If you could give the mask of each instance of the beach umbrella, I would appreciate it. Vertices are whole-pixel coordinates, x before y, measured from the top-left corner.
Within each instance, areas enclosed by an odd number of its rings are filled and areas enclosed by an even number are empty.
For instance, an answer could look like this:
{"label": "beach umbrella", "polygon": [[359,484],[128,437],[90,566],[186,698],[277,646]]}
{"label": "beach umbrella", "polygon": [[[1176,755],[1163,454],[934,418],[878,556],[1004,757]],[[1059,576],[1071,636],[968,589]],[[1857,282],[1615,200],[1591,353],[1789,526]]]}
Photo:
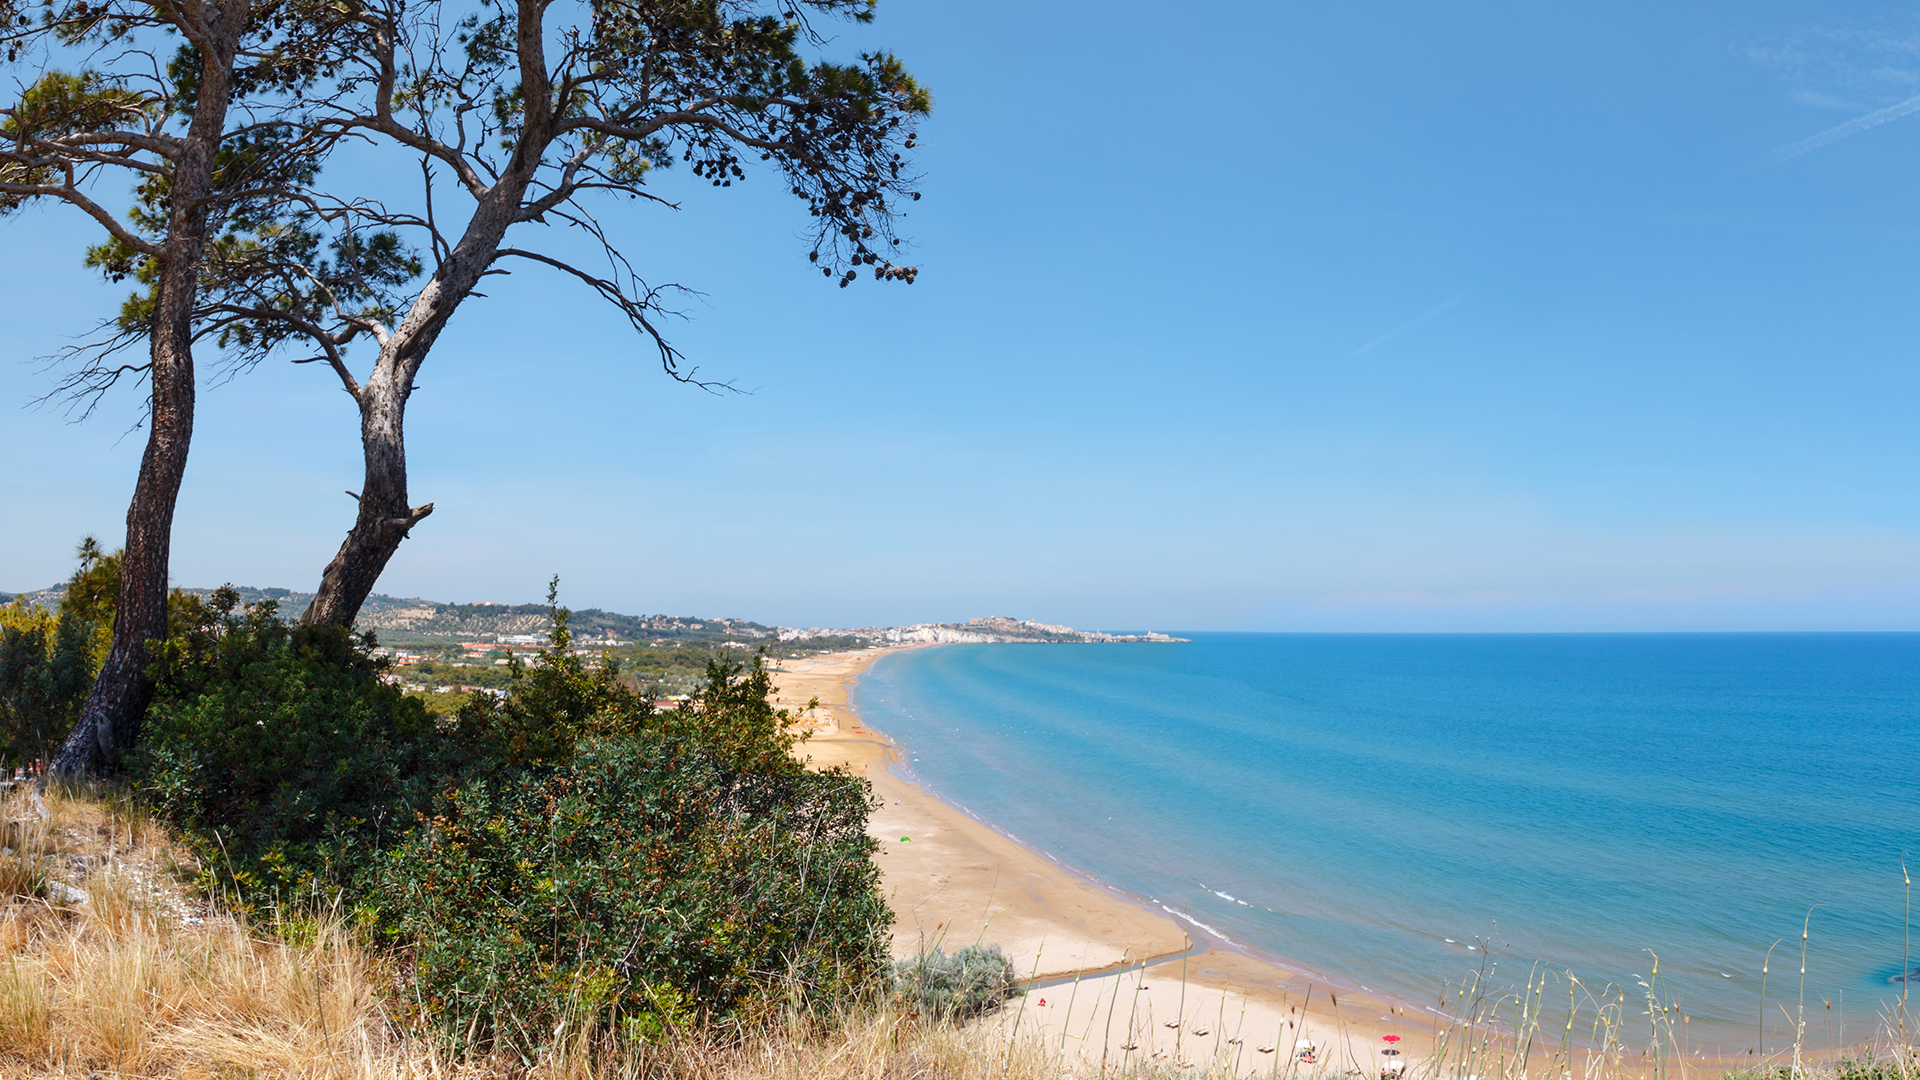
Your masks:
{"label": "beach umbrella", "polygon": [[1392,1057],[1400,1054],[1399,1050],[1390,1048],[1381,1050],[1381,1054]]}
{"label": "beach umbrella", "polygon": [[1296,1044],[1296,1048],[1309,1050],[1313,1049],[1315,1044],[1312,1040],[1306,1039],[1301,1039]]}
{"label": "beach umbrella", "polygon": [[1401,1040],[1401,1036],[1394,1034],[1382,1035],[1382,1041],[1393,1043]]}

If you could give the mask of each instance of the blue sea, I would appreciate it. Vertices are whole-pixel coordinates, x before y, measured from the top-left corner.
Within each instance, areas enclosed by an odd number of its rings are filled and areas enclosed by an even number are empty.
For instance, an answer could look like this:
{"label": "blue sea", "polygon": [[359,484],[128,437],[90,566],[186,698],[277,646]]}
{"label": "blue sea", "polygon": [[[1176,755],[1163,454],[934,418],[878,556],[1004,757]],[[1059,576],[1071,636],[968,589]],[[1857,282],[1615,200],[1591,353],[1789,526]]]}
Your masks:
{"label": "blue sea", "polygon": [[[1483,963],[1500,983],[1523,982],[1531,970],[1571,972],[1599,996],[1623,992],[1638,1024],[1655,953],[1661,1000],[1678,1003],[1693,1050],[1743,1052],[1764,1037],[1768,1053],[1792,1042],[1791,1012],[1800,1007],[1800,937],[1810,909],[1804,997],[1809,1042],[1830,1046],[1872,1035],[1899,995],[1907,917],[1901,858],[1920,869],[1920,634],[1446,635],[1195,634],[1187,645],[948,645],[883,657],[854,688],[862,718],[904,744],[912,777],[1026,844],[1139,899],[1177,912],[1216,936],[1337,985],[1360,986],[1427,1008]],[[1775,942],[1769,973],[1762,1018],[1762,964]]]}

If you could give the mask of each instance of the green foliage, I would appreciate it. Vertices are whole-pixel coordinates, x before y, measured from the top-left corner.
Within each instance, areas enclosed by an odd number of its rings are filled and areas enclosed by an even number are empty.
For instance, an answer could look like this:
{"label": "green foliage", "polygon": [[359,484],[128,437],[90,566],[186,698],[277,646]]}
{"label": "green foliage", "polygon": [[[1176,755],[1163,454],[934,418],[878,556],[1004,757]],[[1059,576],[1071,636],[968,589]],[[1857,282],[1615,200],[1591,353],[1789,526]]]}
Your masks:
{"label": "green foliage", "polygon": [[530,771],[510,780],[475,780],[464,785],[388,864],[382,896],[391,933],[412,944],[420,992],[443,1031],[524,1050],[535,1049],[564,1024],[672,1026],[661,999],[707,1020],[735,1017],[779,995],[821,1003],[849,987],[865,984],[882,970],[887,916],[865,827],[869,795],[865,780],[843,775],[753,775],[728,772],[694,740],[651,731],[585,741],[560,767]]}
{"label": "green foliage", "polygon": [[[48,69],[23,88],[17,101],[0,116],[0,140],[26,146],[104,132],[121,127],[144,129],[158,121],[161,112],[152,97],[128,89],[126,82],[110,73],[95,71],[72,73]],[[15,154],[0,162],[0,184],[45,186],[61,184],[63,176],[60,164],[42,155]],[[0,194],[0,216],[21,208],[29,197],[16,193]]]}
{"label": "green foliage", "polygon": [[1014,966],[999,946],[974,944],[948,954],[938,946],[911,959],[896,961],[892,973],[892,990],[901,1003],[912,1012],[931,1019],[960,1022],[992,1010],[1017,993],[1018,980]]}
{"label": "green foliage", "polygon": [[1797,1069],[1788,1065],[1771,1065],[1727,1072],[1722,1080],[1909,1080],[1920,1066],[1920,1052],[1909,1046],[1899,1045],[1884,1053],[1848,1054],[1832,1061],[1804,1064]]}
{"label": "green foliage", "polygon": [[388,933],[413,945],[421,994],[445,1031],[529,1050],[566,1024],[614,1024],[642,1032],[663,1030],[686,1017],[729,1018],[776,994],[819,1002],[874,979],[884,969],[886,912],[865,826],[871,797],[866,781],[841,773],[809,774],[791,754],[790,717],[770,704],[771,680],[762,667],[711,663],[701,692],[682,708],[660,714],[624,685],[614,664],[591,667],[572,651],[567,611],[556,606],[549,643],[530,665],[513,664],[514,685],[503,700],[479,695],[460,710],[452,730],[465,759],[462,783],[391,859],[379,894]]}
{"label": "green foliage", "polygon": [[791,751],[802,737],[788,730],[792,721],[788,712],[772,706],[773,685],[771,677],[758,657],[750,665],[708,660],[705,683],[691,700],[678,709],[662,714],[662,725],[669,734],[699,742],[721,767],[734,772],[796,776],[806,771]]}
{"label": "green foliage", "polygon": [[[120,592],[122,552],[106,554],[94,537],[85,537],[78,549],[79,566],[67,582],[60,601],[60,610],[63,616],[70,614],[81,623],[91,628],[93,640],[91,676],[104,663],[112,642],[112,630]],[[170,616],[184,600],[179,596],[170,596]]]}
{"label": "green foliage", "polygon": [[106,555],[93,537],[86,538],[78,548],[79,566],[66,585],[58,614],[17,603],[0,609],[0,766],[9,767],[50,757],[77,718],[107,649],[119,586],[120,555]]}
{"label": "green foliage", "polygon": [[456,739],[478,769],[535,768],[564,765],[581,742],[593,738],[636,734],[648,726],[653,713],[650,704],[624,685],[614,664],[589,669],[584,658],[573,654],[568,612],[553,603],[553,621],[548,643],[529,666],[515,660],[509,667],[513,687],[505,698],[479,695],[458,712],[455,723]]}
{"label": "green foliage", "polygon": [[61,609],[91,624],[110,627],[117,606],[120,584],[121,553],[106,555],[94,537],[86,537],[77,551],[79,566],[68,581],[61,599]]}
{"label": "green foliage", "polygon": [[408,696],[420,703],[427,716],[435,721],[450,720],[467,704],[469,695],[464,693],[431,693],[409,692]]}
{"label": "green foliage", "polygon": [[155,650],[158,691],[129,770],[137,788],[157,812],[197,837],[207,861],[246,904],[270,900],[276,892],[357,887],[367,880],[378,852],[394,843],[428,804],[443,743],[418,703],[380,681],[383,665],[366,653],[370,642],[335,628],[287,626],[271,602],[238,609],[234,593],[223,588],[208,604],[189,597],[174,636]]}
{"label": "green foliage", "polygon": [[101,131],[120,126],[143,124],[156,113],[148,97],[128,91],[109,75],[91,71],[74,74],[49,70],[23,92],[18,103],[0,122],[0,134],[12,139],[41,138]]}
{"label": "green foliage", "polygon": [[45,609],[17,604],[0,607],[0,764],[8,768],[49,757],[77,718],[95,673],[93,626],[68,611],[57,616]]}
{"label": "green foliage", "polygon": [[416,999],[447,1036],[531,1052],[582,1024],[647,1036],[693,1021],[734,1019],[777,999],[823,1004],[884,977],[887,913],[865,828],[872,796],[865,780],[842,773],[810,774],[791,755],[790,716],[770,705],[771,681],[760,664],[709,664],[706,686],[682,708],[660,713],[627,686],[613,663],[596,665],[573,652],[567,612],[556,605],[550,640],[531,663],[514,662],[506,696],[476,695],[439,721],[384,680],[369,637],[282,624],[271,601],[241,609],[230,589],[193,602],[154,668],[160,689],[132,768],[139,792],[162,815],[197,836],[210,863],[243,903],[261,905],[314,894],[338,895],[411,957]]}

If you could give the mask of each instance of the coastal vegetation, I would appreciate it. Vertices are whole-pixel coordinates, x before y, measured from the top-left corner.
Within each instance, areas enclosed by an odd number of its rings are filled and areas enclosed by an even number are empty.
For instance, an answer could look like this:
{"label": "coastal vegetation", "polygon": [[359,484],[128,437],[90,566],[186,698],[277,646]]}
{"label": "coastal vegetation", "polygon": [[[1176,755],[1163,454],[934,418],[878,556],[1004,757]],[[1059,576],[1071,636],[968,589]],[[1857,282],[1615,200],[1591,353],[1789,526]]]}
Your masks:
{"label": "coastal vegetation", "polygon": [[566,1009],[645,1026],[693,1016],[717,1024],[777,1000],[824,1004],[873,982],[883,965],[887,917],[871,858],[865,782],[839,773],[807,773],[793,756],[787,715],[769,705],[770,681],[758,665],[711,663],[699,693],[675,709],[659,709],[624,684],[614,663],[590,666],[572,648],[567,612],[555,606],[548,643],[529,663],[514,663],[505,695],[472,697],[449,720],[432,721],[418,702],[384,681],[368,642],[331,627],[285,624],[269,604],[237,609],[231,596],[216,596],[164,645],[150,732],[128,769],[133,793],[195,846],[209,885],[244,912],[277,912],[291,903],[336,905],[374,939],[406,952],[424,1017],[453,1038],[535,1052]]}
{"label": "coastal vegetation", "polygon": [[[1329,1055],[1311,1064],[1265,1056],[1250,1070],[1225,1029],[1192,1052],[1193,1065],[1129,1054],[1110,1036],[1106,1063],[1081,1057],[1079,1044],[1102,1045],[1100,1030],[1046,1038],[1022,1021],[1031,993],[969,1025],[933,1022],[924,999],[901,993],[846,999],[819,1013],[778,1001],[724,1029],[701,1025],[664,998],[638,1024],[595,1024],[588,997],[556,998],[551,1036],[533,1053],[499,1041],[482,1048],[421,1024],[422,996],[410,992],[407,954],[378,944],[340,905],[247,912],[196,886],[209,875],[204,850],[124,796],[17,785],[0,795],[8,849],[0,858],[0,1071],[10,1076],[404,1078],[520,1078],[655,1077],[679,1080],[878,1080],[1056,1080],[1067,1077],[1161,1080],[1246,1076],[1328,1080],[1354,1076],[1354,1063]],[[1678,1058],[1648,1055],[1647,1018],[1613,1000],[1579,1016],[1582,1025],[1607,1017],[1598,1054],[1528,1010],[1540,997],[1481,995],[1465,984],[1446,1019],[1440,1053],[1414,1062],[1405,1075],[1437,1080],[1624,1079],[1719,1075]],[[1886,1041],[1836,1058],[1793,1060],[1789,1047],[1764,1064],[1728,1074],[1728,1080],[1912,1080],[1920,1061],[1891,1016]],[[1674,1004],[1655,993],[1650,1000],[1662,1014]],[[1565,989],[1533,979],[1534,994]]]}
{"label": "coastal vegetation", "polygon": [[937,945],[895,965],[894,990],[904,1008],[915,1014],[943,1020],[970,1020],[999,1007],[1005,1000],[1016,995],[1019,980],[1011,959],[997,945],[969,944],[949,953]]}
{"label": "coastal vegetation", "polygon": [[[354,629],[374,633],[382,646],[377,652],[393,661],[387,677],[421,698],[430,715],[450,715],[473,691],[500,692],[510,684],[509,659],[532,656],[552,626],[551,609],[546,604],[448,603],[373,594],[364,606]],[[596,608],[570,612],[571,647],[596,661],[611,659],[630,688],[660,698],[681,698],[698,689],[711,662],[736,663],[755,653],[775,661],[829,650],[867,648],[872,642],[844,635],[782,639],[777,628],[741,619],[678,615],[631,615]],[[71,712],[80,706],[66,681],[37,690],[8,680],[89,677],[107,647],[120,560],[88,537],[80,546],[84,580],[10,595],[0,607],[0,626],[35,636],[32,643],[0,644],[0,722],[23,709],[47,709],[28,703],[35,694],[55,693]],[[285,588],[222,586],[241,605],[271,604],[282,619],[297,617],[314,596]],[[76,638],[90,632],[94,638],[95,664],[45,664],[33,659],[55,646],[51,634],[63,626]],[[211,602],[221,591],[210,588],[175,588],[171,602],[177,607],[192,601]],[[67,731],[74,717],[53,721],[49,730]]]}
{"label": "coastal vegetation", "polygon": [[121,556],[105,554],[94,539],[88,538],[78,548],[79,567],[64,585],[47,591],[54,604],[11,603],[0,607],[0,768],[10,769],[23,763],[48,758],[79,717],[80,709],[111,644],[109,629],[119,593]]}
{"label": "coastal vegetation", "polygon": [[[416,4],[59,2],[37,6],[0,0],[0,45],[20,91],[0,112],[0,216],[49,202],[77,210],[104,232],[84,258],[110,282],[135,286],[116,316],[66,352],[54,395],[85,413],[125,377],[146,383],[148,441],[130,508],[111,649],[54,765],[68,776],[108,774],[137,741],[153,691],[148,643],[167,638],[171,527],[193,435],[197,350],[216,350],[236,373],[276,356],[320,364],[356,402],[365,469],[352,524],[301,621],[349,628],[396,549],[434,507],[409,500],[405,414],[421,365],[480,281],[518,266],[559,274],[611,306],[674,378],[706,387],[659,328],[681,286],[649,285],[630,257],[639,239],[605,215],[610,201],[676,208],[650,182],[679,162],[700,186],[730,187],[761,161],[809,215],[808,260],[843,288],[870,269],[875,281],[912,282],[918,270],[895,262],[899,211],[919,194],[906,158],[931,99],[894,55],[876,50],[836,62],[814,20],[872,21],[874,0],[643,0],[614,4],[489,6],[485,12]],[[338,148],[373,157],[354,173],[324,172]],[[398,203],[387,179],[419,170],[412,205]],[[553,226],[582,241],[607,268],[588,270]],[[356,349],[371,345],[371,364],[355,372]]]}
{"label": "coastal vegetation", "polygon": [[[233,939],[193,947],[272,953],[287,972],[386,970],[384,990],[313,988],[320,1013],[378,1007],[385,1038],[416,1041],[450,1060],[545,1060],[577,1041],[654,1043],[680,1032],[715,1038],[789,1015],[823,1018],[886,993],[889,923],[866,826],[872,796],[865,781],[836,770],[808,771],[795,756],[791,717],[771,704],[772,680],[758,659],[710,660],[696,692],[669,708],[629,685],[617,662],[574,649],[569,614],[550,594],[544,645],[503,668],[503,693],[474,696],[439,718],[393,683],[372,636],[282,620],[273,600],[244,605],[232,589],[174,596],[170,636],[152,646],[155,695],[141,738],[103,804],[15,781],[0,849],[9,972],[0,988],[0,1012],[61,1056],[90,1037],[53,1014],[76,988],[21,983],[28,968],[57,983],[61,972],[33,964],[90,947],[65,937],[108,911],[144,964],[204,969],[208,955],[168,954],[161,914],[133,915],[126,889],[159,889],[175,909],[214,912]],[[25,671],[8,703],[23,720],[11,751],[20,760],[54,746],[93,672],[105,611],[89,610],[84,593],[104,562],[91,548],[60,612],[10,607],[4,667]],[[271,993],[257,984],[220,993]]]}

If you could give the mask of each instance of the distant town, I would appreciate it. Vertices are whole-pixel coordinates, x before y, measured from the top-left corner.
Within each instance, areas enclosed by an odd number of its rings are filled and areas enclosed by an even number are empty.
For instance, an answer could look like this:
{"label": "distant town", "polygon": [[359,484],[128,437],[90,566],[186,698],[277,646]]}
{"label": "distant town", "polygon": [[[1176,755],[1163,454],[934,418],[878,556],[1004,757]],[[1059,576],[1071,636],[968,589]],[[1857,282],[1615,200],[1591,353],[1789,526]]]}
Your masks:
{"label": "distant town", "polygon": [[[770,626],[736,618],[624,614],[597,609],[571,610],[572,649],[581,656],[617,661],[623,674],[665,703],[697,686],[710,661],[741,661],[760,653],[772,661],[827,652],[919,643],[1159,643],[1185,640],[1160,633],[1111,634],[1007,617],[976,618],[963,623],[926,623],[900,627],[804,628]],[[514,658],[526,660],[546,644],[552,620],[546,604],[450,603],[373,594],[363,607],[355,628],[375,634],[381,654],[393,662],[386,681],[428,698],[431,711],[450,710],[471,694],[502,694],[511,681]],[[243,603],[274,602],[283,618],[297,618],[313,595],[285,589],[235,586]],[[0,593],[0,600],[57,608],[62,586],[17,594]],[[210,587],[179,590],[206,597]]]}
{"label": "distant town", "polygon": [[[757,643],[806,644],[811,652],[826,648],[870,647],[908,643],[1160,643],[1186,640],[1155,632],[1112,634],[1006,617],[976,618],[963,623],[925,623],[899,627],[813,628],[776,627],[739,619],[661,615],[628,615],[596,609],[571,611],[571,628],[579,643],[600,646],[644,644],[651,647],[692,642],[749,649]],[[509,604],[486,601],[451,603],[373,594],[364,605],[356,628],[374,631],[385,644],[461,643],[464,648],[534,648],[544,643],[550,620],[545,604]],[[235,587],[243,603],[275,602],[284,617],[297,618],[313,595],[280,588]],[[19,594],[0,593],[0,603],[18,601],[57,608],[61,586]],[[178,590],[205,597],[214,592],[210,587]]]}
{"label": "distant town", "polygon": [[1187,640],[1160,633],[1116,634],[1076,630],[1070,627],[1002,617],[988,617],[957,624],[920,624],[894,628],[818,629],[777,628],[780,641],[807,641],[819,639],[854,639],[874,645],[913,643],[1123,643],[1174,642]]}

